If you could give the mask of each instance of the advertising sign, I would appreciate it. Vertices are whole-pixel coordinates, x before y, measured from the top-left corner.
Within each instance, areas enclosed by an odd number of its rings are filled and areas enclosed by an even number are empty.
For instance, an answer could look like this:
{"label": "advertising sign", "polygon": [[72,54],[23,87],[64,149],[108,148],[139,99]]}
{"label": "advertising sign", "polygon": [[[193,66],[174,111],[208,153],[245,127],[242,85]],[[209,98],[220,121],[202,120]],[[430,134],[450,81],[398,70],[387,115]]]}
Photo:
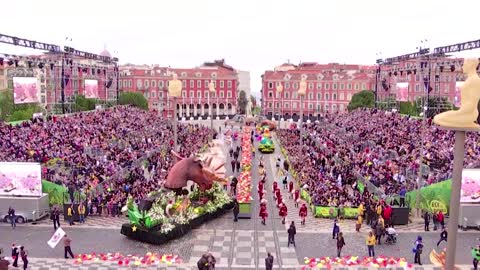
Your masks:
{"label": "advertising sign", "polygon": [[36,77],[13,77],[14,99],[14,104],[32,103],[36,103],[40,102],[39,95],[39,89],[38,81]]}
{"label": "advertising sign", "polygon": [[6,162],[0,162],[0,196],[10,195],[11,196],[42,196],[41,168],[40,163],[28,163]]}

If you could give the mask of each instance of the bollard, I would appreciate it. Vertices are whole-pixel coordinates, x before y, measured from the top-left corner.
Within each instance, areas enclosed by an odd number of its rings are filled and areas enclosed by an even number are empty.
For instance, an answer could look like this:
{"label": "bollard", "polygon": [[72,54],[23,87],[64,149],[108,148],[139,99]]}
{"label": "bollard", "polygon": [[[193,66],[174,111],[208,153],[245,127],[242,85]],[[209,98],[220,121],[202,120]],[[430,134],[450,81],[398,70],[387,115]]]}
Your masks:
{"label": "bollard", "polygon": [[36,215],[35,217],[36,211],[34,211],[32,212],[33,220],[32,224],[35,225],[37,224],[36,219]]}

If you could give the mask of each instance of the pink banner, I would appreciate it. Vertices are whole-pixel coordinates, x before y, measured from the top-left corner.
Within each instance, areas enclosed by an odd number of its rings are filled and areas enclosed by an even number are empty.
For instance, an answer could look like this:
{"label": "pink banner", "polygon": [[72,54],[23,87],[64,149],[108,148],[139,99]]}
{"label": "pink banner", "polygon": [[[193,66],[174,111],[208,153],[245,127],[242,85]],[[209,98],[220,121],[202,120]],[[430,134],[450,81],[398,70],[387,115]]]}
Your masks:
{"label": "pink banner", "polygon": [[461,87],[463,86],[464,82],[465,81],[457,81],[455,85],[455,93],[454,102],[454,106],[459,107],[461,106]]}
{"label": "pink banner", "polygon": [[13,77],[14,91],[14,103],[16,104],[31,103],[35,103],[39,102],[39,91],[38,82],[36,77]]}
{"label": "pink banner", "polygon": [[480,169],[464,169],[462,173],[461,195],[460,202],[463,203],[480,203]]}
{"label": "pink banner", "polygon": [[408,101],[408,83],[397,83],[396,86],[396,100],[399,101]]}
{"label": "pink banner", "polygon": [[98,81],[96,80],[92,80],[86,79],[85,82],[85,98],[99,98],[98,91]]}

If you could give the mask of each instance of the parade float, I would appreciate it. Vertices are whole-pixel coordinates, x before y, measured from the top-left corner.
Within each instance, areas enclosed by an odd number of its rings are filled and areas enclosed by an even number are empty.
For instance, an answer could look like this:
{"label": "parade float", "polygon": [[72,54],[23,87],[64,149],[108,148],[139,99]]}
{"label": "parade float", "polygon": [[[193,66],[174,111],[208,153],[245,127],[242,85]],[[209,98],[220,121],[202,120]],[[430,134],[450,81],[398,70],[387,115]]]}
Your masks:
{"label": "parade float", "polygon": [[304,258],[304,266],[302,266],[301,270],[316,269],[344,269],[352,267],[364,267],[369,269],[373,268],[390,269],[414,269],[413,265],[407,262],[406,258],[401,258],[381,256],[374,258],[370,257],[350,256],[340,257],[332,258],[328,257],[316,258]]}
{"label": "parade float", "polygon": [[241,158],[241,166],[242,170],[238,178],[237,193],[236,198],[239,204],[239,218],[251,218],[252,211],[252,207],[251,203],[253,199],[251,195],[252,189],[252,150],[252,145],[250,139],[250,135],[251,129],[246,126],[244,132],[241,137],[241,149],[242,153]]}
{"label": "parade float", "polygon": [[[210,152],[190,157],[184,158],[173,152],[171,153],[179,159],[169,172],[162,189],[148,194],[147,198],[137,204],[132,197],[128,198],[126,209],[130,223],[122,225],[121,234],[136,240],[153,244],[162,244],[168,241],[182,236],[192,229],[223,214],[233,207],[233,202],[222,186],[226,182],[225,178],[224,157],[219,145],[210,148]],[[192,181],[196,184],[193,191],[187,191],[188,181]]]}
{"label": "parade float", "polygon": [[275,147],[273,142],[271,138],[270,130],[268,126],[265,126],[261,128],[262,132],[261,139],[259,144],[258,149],[261,153],[272,153],[275,151]]}

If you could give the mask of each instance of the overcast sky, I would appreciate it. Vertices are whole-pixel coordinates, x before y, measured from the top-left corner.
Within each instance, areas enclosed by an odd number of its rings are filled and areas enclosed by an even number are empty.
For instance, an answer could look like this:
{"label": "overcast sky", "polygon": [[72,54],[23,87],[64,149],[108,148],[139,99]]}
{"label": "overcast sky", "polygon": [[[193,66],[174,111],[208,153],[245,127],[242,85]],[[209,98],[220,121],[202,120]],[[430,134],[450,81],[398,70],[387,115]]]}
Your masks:
{"label": "overcast sky", "polygon": [[[323,63],[333,62],[359,64],[374,64],[377,52],[381,52],[384,58],[416,51],[422,40],[427,39],[430,48],[467,41],[480,39],[480,0],[404,0],[400,1],[382,0],[299,0],[292,1],[276,0],[160,0],[155,1],[91,0],[74,1],[64,0],[2,0],[1,5],[2,19],[0,33],[61,45],[65,45],[65,36],[73,39],[68,45],[79,50],[100,53],[105,46],[115,56],[119,57],[121,63],[150,64],[177,67],[193,67],[210,60],[223,58],[236,69],[251,71],[252,91],[261,89],[260,76],[264,71],[289,60],[293,63],[313,61]],[[31,50],[0,44],[0,54],[32,54]],[[480,49],[466,54],[480,56]]]}

